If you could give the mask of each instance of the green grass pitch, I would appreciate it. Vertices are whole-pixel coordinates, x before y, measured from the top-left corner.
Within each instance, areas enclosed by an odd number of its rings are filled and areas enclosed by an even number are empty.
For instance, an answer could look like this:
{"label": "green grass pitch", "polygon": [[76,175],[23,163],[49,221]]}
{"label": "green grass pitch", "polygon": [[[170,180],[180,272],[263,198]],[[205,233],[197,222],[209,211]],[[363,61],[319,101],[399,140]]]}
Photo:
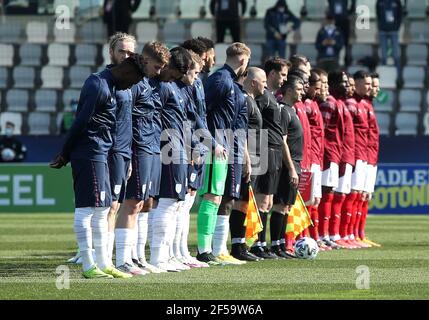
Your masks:
{"label": "green grass pitch", "polygon": [[[160,299],[203,299],[207,300],[222,299],[413,299],[429,299],[429,216],[368,216],[367,233],[372,240],[382,243],[384,247],[355,250],[340,250],[320,253],[315,261],[296,260],[266,261],[251,263],[241,266],[229,266],[195,269],[178,273],[150,274],[143,277],[124,280],[87,280],[82,278],[79,265],[67,265],[70,270],[70,282],[69,289],[57,289],[57,276],[56,269],[75,253],[76,245],[72,227],[73,221],[73,214],[0,214],[0,299]],[[359,269],[360,265],[369,269],[369,289],[357,289],[361,283]],[[192,215],[190,246],[194,255],[196,246],[195,215]]]}

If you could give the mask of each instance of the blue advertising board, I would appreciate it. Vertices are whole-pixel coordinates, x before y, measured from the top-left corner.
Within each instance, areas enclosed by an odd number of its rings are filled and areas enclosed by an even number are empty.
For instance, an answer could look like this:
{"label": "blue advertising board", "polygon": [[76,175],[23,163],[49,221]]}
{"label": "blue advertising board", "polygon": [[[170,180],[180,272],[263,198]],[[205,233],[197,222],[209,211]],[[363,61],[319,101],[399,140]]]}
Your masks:
{"label": "blue advertising board", "polygon": [[379,164],[378,169],[375,191],[369,205],[369,212],[376,214],[429,214],[429,164],[395,164]]}

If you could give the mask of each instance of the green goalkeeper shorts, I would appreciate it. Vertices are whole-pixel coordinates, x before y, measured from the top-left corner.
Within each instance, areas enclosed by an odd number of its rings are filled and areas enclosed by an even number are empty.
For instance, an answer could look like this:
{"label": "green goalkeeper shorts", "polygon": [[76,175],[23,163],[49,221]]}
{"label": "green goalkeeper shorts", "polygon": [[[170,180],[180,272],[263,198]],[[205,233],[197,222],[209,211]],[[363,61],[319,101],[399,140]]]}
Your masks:
{"label": "green goalkeeper shorts", "polygon": [[228,163],[227,159],[218,159],[212,155],[207,156],[212,158],[212,163],[206,164],[204,178],[204,184],[202,188],[198,192],[199,195],[203,195],[207,193],[213,194],[221,197],[224,193],[228,167]]}

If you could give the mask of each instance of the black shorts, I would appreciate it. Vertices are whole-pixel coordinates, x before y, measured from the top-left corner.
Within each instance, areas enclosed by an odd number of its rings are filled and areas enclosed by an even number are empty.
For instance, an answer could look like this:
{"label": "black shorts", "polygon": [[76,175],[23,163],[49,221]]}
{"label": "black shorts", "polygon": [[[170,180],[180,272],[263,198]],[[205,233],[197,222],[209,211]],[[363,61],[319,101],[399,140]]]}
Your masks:
{"label": "black shorts", "polygon": [[187,192],[187,178],[188,168],[186,163],[180,164],[171,163],[169,164],[162,164],[159,194],[157,198],[170,198],[180,200],[184,200]]}
{"label": "black shorts", "polygon": [[224,195],[229,196],[234,199],[239,199],[240,197],[241,187],[243,164],[228,164],[228,168],[226,180],[225,184],[225,188]]}
{"label": "black shorts", "polygon": [[72,159],[71,164],[73,180],[73,184],[75,197],[75,208],[90,207],[110,207],[112,201],[109,174],[109,169],[107,163],[94,161],[86,159]]}
{"label": "black shorts", "polygon": [[130,163],[130,159],[129,159],[121,154],[116,152],[114,153],[110,153],[108,157],[108,163],[110,179],[111,193],[112,197],[112,201],[117,201],[122,203],[125,197],[125,193],[126,189],[128,171]]}
{"label": "black shorts", "polygon": [[133,199],[143,201],[147,200],[149,197],[149,187],[151,175],[151,171],[153,159],[153,155],[142,150],[138,150],[134,148],[132,156],[132,173],[127,185],[126,192],[126,199]]}
{"label": "black shorts", "polygon": [[[290,177],[288,168],[285,165],[281,171],[280,180],[277,191],[274,195],[274,199],[273,200],[274,204],[291,205],[293,205],[295,202],[298,190],[298,187],[294,187],[291,183],[290,181]],[[299,177],[299,172],[298,175]]]}
{"label": "black shorts", "polygon": [[251,186],[254,191],[255,189],[255,185],[257,178],[257,176],[252,176],[251,174],[250,180],[248,183],[243,177],[241,183],[240,200],[244,201],[248,201],[249,199],[249,187]]}
{"label": "black shorts", "polygon": [[149,196],[153,198],[156,198],[159,194],[161,179],[161,154],[156,153],[152,155],[152,162],[151,175],[149,189]]}
{"label": "black shorts", "polygon": [[269,148],[268,151],[268,166],[266,174],[261,175],[256,179],[255,188],[257,193],[268,195],[272,195],[276,193],[278,188],[281,171],[282,167],[283,155],[281,149],[277,149]]}

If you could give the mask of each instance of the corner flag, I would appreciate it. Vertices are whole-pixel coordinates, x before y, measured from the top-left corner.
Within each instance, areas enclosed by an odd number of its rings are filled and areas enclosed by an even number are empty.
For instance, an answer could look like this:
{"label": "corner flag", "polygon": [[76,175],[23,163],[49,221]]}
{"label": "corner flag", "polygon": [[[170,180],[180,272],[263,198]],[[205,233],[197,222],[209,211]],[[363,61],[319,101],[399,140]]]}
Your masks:
{"label": "corner flag", "polygon": [[263,227],[259,212],[254,195],[252,188],[249,185],[249,198],[248,205],[245,222],[244,221],[244,226],[246,226],[246,234],[245,236],[247,245],[250,246],[257,240],[258,236],[257,236],[260,231],[262,231]]}
{"label": "corner flag", "polygon": [[296,238],[302,231],[308,227],[313,224],[304,202],[298,190],[295,203],[288,214],[287,221],[286,234],[293,233],[293,238]]}

